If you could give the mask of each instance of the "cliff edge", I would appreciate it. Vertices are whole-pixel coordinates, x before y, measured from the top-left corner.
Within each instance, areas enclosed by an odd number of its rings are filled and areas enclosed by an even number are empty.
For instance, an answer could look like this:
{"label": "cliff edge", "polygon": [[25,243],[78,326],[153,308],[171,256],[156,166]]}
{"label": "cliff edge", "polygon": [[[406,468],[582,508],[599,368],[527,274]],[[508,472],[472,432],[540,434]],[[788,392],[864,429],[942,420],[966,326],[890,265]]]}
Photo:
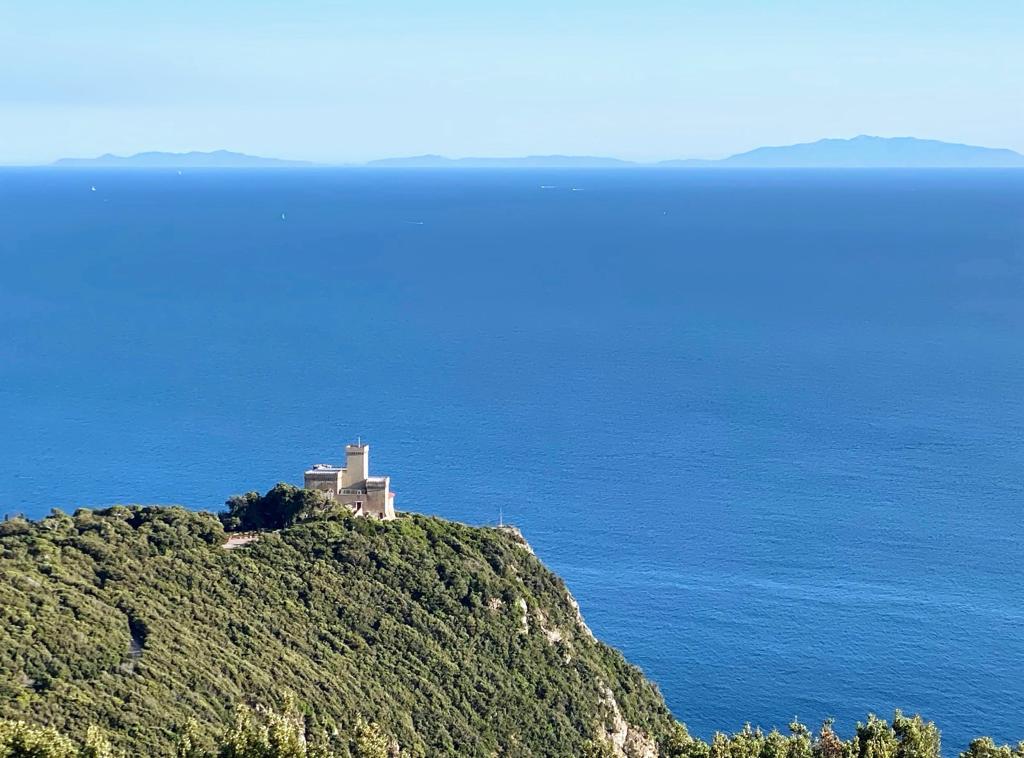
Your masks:
{"label": "cliff edge", "polygon": [[187,723],[198,741],[229,727],[238,704],[275,707],[286,700],[297,703],[309,735],[327,740],[359,723],[375,723],[405,756],[653,755],[675,726],[658,690],[618,653],[591,636],[563,582],[543,566],[516,534],[412,514],[385,523],[336,513],[317,514],[224,550],[228,536],[217,516],[176,507],[116,507],[105,510],[57,513],[37,522],[14,519],[0,525],[0,717],[49,726],[80,741],[94,724],[130,755],[172,755]]}

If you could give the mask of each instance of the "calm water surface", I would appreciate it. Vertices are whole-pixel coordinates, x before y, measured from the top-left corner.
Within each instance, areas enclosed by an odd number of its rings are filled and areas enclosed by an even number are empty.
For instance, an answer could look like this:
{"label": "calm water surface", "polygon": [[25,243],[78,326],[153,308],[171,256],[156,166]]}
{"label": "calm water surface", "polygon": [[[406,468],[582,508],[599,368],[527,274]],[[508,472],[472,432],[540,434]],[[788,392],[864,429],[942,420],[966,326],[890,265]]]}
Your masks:
{"label": "calm water surface", "polygon": [[373,443],[373,469],[392,475],[400,507],[483,524],[503,515],[521,526],[543,559],[567,579],[593,629],[658,681],[673,711],[697,733],[835,716],[845,735],[870,709],[888,715],[897,705],[940,721],[948,755],[980,732],[1008,741],[1024,737],[1024,172],[385,171],[147,172],[2,170],[0,188],[0,511],[43,515],[51,508],[142,501],[215,508],[230,494],[300,478],[307,463],[341,460],[343,443],[359,435]]}

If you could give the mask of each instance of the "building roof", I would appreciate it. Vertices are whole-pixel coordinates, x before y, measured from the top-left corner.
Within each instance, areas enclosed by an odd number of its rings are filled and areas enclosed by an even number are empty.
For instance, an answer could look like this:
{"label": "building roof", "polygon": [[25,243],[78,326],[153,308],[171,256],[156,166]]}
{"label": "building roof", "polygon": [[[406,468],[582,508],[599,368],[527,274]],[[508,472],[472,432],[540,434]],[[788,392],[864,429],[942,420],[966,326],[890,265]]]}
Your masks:
{"label": "building roof", "polygon": [[342,467],[338,467],[327,464],[314,464],[311,468],[305,471],[305,474],[334,474],[342,472],[346,469]]}

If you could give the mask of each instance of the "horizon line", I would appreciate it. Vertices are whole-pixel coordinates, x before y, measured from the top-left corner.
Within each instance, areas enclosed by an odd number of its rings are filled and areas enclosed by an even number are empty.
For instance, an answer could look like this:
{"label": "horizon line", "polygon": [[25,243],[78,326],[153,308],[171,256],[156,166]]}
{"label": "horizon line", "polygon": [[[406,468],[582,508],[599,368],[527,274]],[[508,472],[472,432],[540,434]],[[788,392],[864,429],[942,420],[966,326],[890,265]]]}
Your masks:
{"label": "horizon line", "polygon": [[[718,158],[679,158],[631,159],[602,154],[561,152],[508,155],[469,155],[454,157],[440,153],[403,154],[361,160],[315,160],[272,157],[221,148],[210,150],[147,150],[123,154],[106,152],[94,157],[61,157],[48,162],[0,162],[0,166],[11,168],[153,168],[461,168],[739,168],[729,161],[754,154],[802,150],[840,145],[850,149],[857,143],[910,143],[918,148],[973,150],[989,155],[1000,154],[1007,158],[1024,158],[1023,154],[1011,149],[909,136],[885,137],[863,134],[852,137],[825,137],[814,141],[775,145],[764,145]],[[857,166],[857,155],[843,165],[829,164],[837,159],[833,156],[812,159],[806,167],[841,168],[882,167],[886,157],[872,156],[871,165]],[[176,160],[192,158],[216,160],[220,156],[240,165],[180,165]],[[162,165],[131,163],[148,159],[164,161]],[[942,158],[937,158],[930,167],[942,168]],[[959,161],[947,167],[974,167]],[[547,165],[528,165],[532,161]],[[772,168],[767,164],[753,167]],[[892,165],[894,168],[915,166]],[[494,165],[473,165],[486,162]],[[902,162],[894,156],[894,163]]]}

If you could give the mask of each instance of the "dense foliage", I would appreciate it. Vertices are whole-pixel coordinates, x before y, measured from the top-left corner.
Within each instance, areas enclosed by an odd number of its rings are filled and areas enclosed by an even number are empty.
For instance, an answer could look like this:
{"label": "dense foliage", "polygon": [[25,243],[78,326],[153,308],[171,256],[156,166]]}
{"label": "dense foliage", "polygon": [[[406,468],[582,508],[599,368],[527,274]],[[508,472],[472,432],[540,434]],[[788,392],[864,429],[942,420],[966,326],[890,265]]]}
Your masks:
{"label": "dense foliage", "polygon": [[[938,728],[917,716],[907,717],[897,710],[892,725],[872,715],[866,723],[858,724],[853,738],[843,741],[832,728],[832,721],[826,721],[815,736],[801,723],[790,724],[788,736],[774,730],[768,734],[749,726],[731,735],[717,733],[710,744],[690,736],[683,725],[677,724],[672,735],[660,745],[660,755],[670,758],[937,758],[941,755]],[[200,738],[191,723],[178,736],[175,749],[176,758],[390,758],[400,755],[400,747],[376,726],[359,719],[350,734],[334,733],[328,741],[316,743],[308,739],[305,719],[292,708],[282,712],[239,707],[233,726],[211,741]],[[0,719],[0,758],[120,758],[124,755],[115,749],[101,730],[89,728],[83,744],[76,744],[53,729]],[[989,738],[974,740],[960,758],[1024,758],[1024,744],[996,746]],[[611,742],[592,740],[584,744],[584,758],[612,758],[617,754]]]}
{"label": "dense foliage", "polygon": [[[117,758],[138,755],[173,755],[179,758],[389,758],[393,756],[663,756],[667,758],[940,758],[940,737],[935,724],[896,712],[891,724],[872,715],[844,741],[827,721],[816,734],[797,722],[785,734],[750,728],[704,742],[673,721],[655,688],[616,652],[592,639],[561,581],[538,562],[516,532],[476,528],[415,515],[386,523],[353,517],[320,494],[280,484],[264,496],[254,492],[231,499],[221,517],[174,508],[116,507],[101,511],[56,512],[38,523],[16,518],[0,523],[0,758]],[[1024,758],[1024,742],[1013,748],[976,739],[961,758]],[[228,544],[226,530],[261,530],[257,542]]]}
{"label": "dense foliage", "polygon": [[[852,736],[845,741],[835,732],[831,721],[826,721],[815,735],[805,726],[797,722],[790,724],[787,736],[775,730],[768,733],[749,727],[731,735],[716,733],[710,744],[691,737],[682,725],[677,725],[675,734],[663,745],[663,754],[675,758],[938,758],[941,754],[939,731],[934,723],[925,721],[918,715],[909,717],[897,710],[891,724],[871,714],[865,723],[858,723]],[[1024,741],[1015,747],[997,746],[987,737],[973,741],[968,750],[960,754],[962,758],[1024,758]]]}
{"label": "dense foliage", "polygon": [[[238,708],[233,725],[211,740],[199,735],[194,724],[190,723],[180,730],[173,753],[178,758],[388,758],[398,754],[397,744],[381,732],[379,728],[358,719],[351,733],[334,732],[328,740],[311,741],[307,734],[305,719],[293,709],[280,712],[243,706]],[[104,733],[96,727],[89,728],[83,744],[77,744],[52,728],[35,726],[22,721],[0,720],[0,758],[126,758],[125,752],[115,748]]]}
{"label": "dense foliage", "polygon": [[349,510],[333,500],[323,492],[298,488],[292,485],[280,483],[264,495],[254,491],[229,498],[226,504],[228,510],[220,516],[225,529],[236,531],[277,530],[301,521],[347,514]]}
{"label": "dense foliage", "polygon": [[[56,512],[37,523],[16,519],[0,524],[0,717],[53,727],[80,745],[91,727],[102,729],[115,748],[142,755],[171,755],[188,723],[199,740],[212,740],[234,719],[237,704],[274,704],[293,694],[312,740],[353,733],[358,723],[374,723],[401,746],[403,755],[579,755],[620,721],[628,723],[632,739],[666,740],[674,725],[656,689],[617,652],[594,640],[579,620],[562,581],[545,569],[514,534],[414,515],[385,523],[322,512],[316,496],[277,488],[266,496],[290,502],[279,532],[263,532],[258,541],[229,551],[219,518],[181,508],[116,507],[101,511]],[[263,497],[227,515],[239,529],[267,525]]]}

